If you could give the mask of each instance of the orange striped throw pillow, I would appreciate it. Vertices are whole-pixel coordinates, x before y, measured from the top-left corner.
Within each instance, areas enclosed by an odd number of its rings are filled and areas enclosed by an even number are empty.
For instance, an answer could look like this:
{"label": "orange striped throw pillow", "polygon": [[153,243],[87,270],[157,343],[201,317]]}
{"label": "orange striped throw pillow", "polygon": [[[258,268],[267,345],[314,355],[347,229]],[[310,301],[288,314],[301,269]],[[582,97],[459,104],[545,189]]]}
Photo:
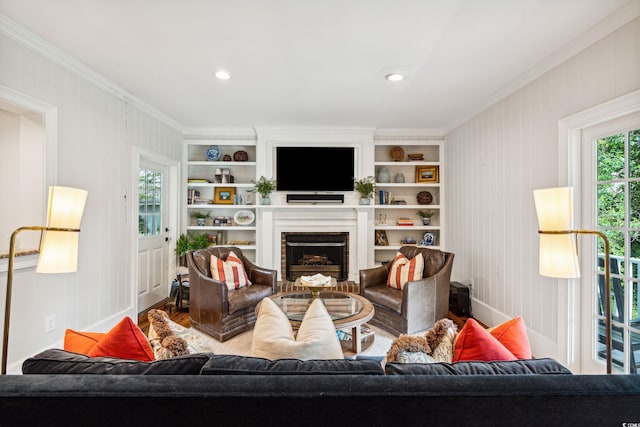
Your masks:
{"label": "orange striped throw pillow", "polygon": [[419,254],[410,260],[398,251],[392,263],[387,282],[387,286],[399,289],[403,289],[404,285],[409,281],[419,280],[422,278],[424,267],[424,259],[422,254]]}
{"label": "orange striped throw pillow", "polygon": [[242,262],[236,254],[231,250],[225,261],[211,254],[211,266],[210,266],[212,277],[215,280],[225,282],[229,291],[252,285],[245,270]]}

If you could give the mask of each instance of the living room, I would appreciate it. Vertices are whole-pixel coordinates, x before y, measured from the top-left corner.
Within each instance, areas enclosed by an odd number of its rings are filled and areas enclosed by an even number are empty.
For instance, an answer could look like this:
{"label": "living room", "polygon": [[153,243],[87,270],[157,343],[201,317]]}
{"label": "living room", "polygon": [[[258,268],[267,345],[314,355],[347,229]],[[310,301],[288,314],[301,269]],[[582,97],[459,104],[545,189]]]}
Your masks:
{"label": "living room", "polygon": [[[61,345],[66,327],[81,330],[107,330],[125,316],[136,318],[139,311],[135,204],[133,197],[140,157],[165,159],[178,170],[183,166],[185,141],[189,136],[253,140],[261,150],[262,134],[318,140],[318,135],[342,144],[339,134],[366,134],[358,177],[376,174],[370,152],[374,140],[386,137],[443,138],[442,181],[446,183],[444,249],[456,255],[451,279],[472,284],[474,317],[491,326],[516,316],[524,317],[534,355],[557,359],[574,372],[598,372],[583,366],[580,315],[582,281],[546,278],[538,275],[538,234],[532,190],[578,183],[567,130],[587,126],[568,119],[613,101],[632,99],[626,113],[638,111],[637,92],[640,88],[640,2],[590,2],[583,25],[571,26],[574,34],[561,33],[562,21],[576,19],[570,10],[558,9],[566,15],[535,17],[558,31],[558,40],[544,38],[545,49],[500,45],[503,53],[528,66],[516,74],[506,74],[489,93],[482,90],[487,75],[500,75],[500,68],[485,66],[492,60],[465,52],[469,62],[460,64],[448,73],[460,73],[458,83],[475,103],[455,104],[462,97],[455,85],[424,94],[417,87],[394,89],[386,109],[376,104],[376,98],[362,93],[374,116],[352,108],[350,117],[312,108],[321,101],[324,81],[314,91],[300,86],[299,110],[288,118],[272,113],[268,100],[280,98],[278,91],[258,90],[251,104],[223,106],[237,114],[221,124],[216,118],[175,114],[179,101],[170,109],[162,83],[151,93],[138,92],[118,81],[129,67],[119,62],[110,76],[71,53],[86,43],[102,41],[100,34],[86,30],[66,40],[57,36],[60,25],[83,28],[73,15],[91,25],[90,15],[100,15],[101,9],[76,10],[72,2],[58,8],[67,19],[51,19],[41,2],[3,0],[0,10],[0,100],[30,106],[44,114],[48,135],[55,134],[54,142],[44,152],[44,182],[88,189],[89,197],[82,225],[77,273],[41,276],[33,272],[34,256],[24,256],[15,274],[9,372],[18,373],[23,360],[49,347]],[[2,230],[2,238],[31,217],[30,192],[5,192],[12,210],[12,226]],[[361,266],[374,263],[372,236],[359,246],[349,271],[355,275]],[[429,100],[422,110],[393,112],[403,99],[396,94],[405,91]],[[247,19],[244,25],[256,25],[264,19],[275,26],[280,20],[247,11],[229,11],[228,17]],[[120,40],[98,55],[107,63],[125,54],[127,40]],[[256,260],[279,268],[280,260],[268,246],[256,249]],[[411,81],[411,73],[436,73],[435,66],[415,63],[403,65],[408,75],[403,85]],[[218,94],[225,97],[230,85],[209,91],[200,102],[203,116]],[[175,241],[191,219],[180,209],[172,237]],[[272,163],[261,158],[256,166],[256,176],[273,176]],[[510,19],[507,5],[489,1],[491,12],[500,6],[511,31],[519,22]],[[153,73],[141,61],[133,80],[153,80]],[[189,87],[189,73],[176,84],[192,99],[201,94]],[[153,53],[172,41],[164,34],[161,42],[142,39]],[[243,110],[249,118],[260,105],[265,111],[261,122],[243,119]],[[496,43],[510,33],[498,31],[488,39]],[[471,8],[462,22],[470,26],[475,10]],[[2,259],[0,282],[6,281],[6,261]],[[55,317],[55,328],[44,328],[46,318]],[[436,49],[436,40],[414,49]],[[386,70],[372,70],[383,84]],[[143,11],[135,9],[127,19],[135,21]],[[305,89],[318,96],[318,100],[303,98]],[[516,10],[518,19],[526,20],[527,10]],[[102,27],[105,39],[118,35]],[[459,43],[469,43],[475,34],[471,33]],[[333,22],[329,12],[320,23]],[[498,28],[494,20],[483,31]],[[175,200],[187,199],[176,189]],[[373,18],[385,18],[383,8]],[[461,69],[473,69],[473,74],[463,74]],[[534,51],[542,56],[530,57],[526,53]],[[44,211],[32,221],[40,223]],[[362,229],[353,219],[353,230]],[[409,43],[401,48],[413,52]],[[391,29],[403,28],[397,21]],[[45,201],[44,188],[38,199]],[[358,17],[362,9],[350,11]],[[579,7],[570,1],[566,7]]]}

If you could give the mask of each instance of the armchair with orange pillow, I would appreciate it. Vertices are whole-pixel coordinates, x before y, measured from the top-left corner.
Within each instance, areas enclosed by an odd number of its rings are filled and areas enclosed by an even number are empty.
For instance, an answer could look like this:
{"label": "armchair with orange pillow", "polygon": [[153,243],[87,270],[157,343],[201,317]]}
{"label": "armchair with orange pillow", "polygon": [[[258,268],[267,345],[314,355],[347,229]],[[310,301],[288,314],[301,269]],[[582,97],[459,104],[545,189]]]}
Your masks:
{"label": "armchair with orange pillow", "polygon": [[388,331],[395,335],[410,334],[432,327],[439,319],[447,317],[449,306],[449,286],[454,254],[434,249],[407,245],[400,247],[393,261],[388,264],[360,271],[360,294],[372,302],[376,313],[369,323]]}
{"label": "armchair with orange pillow", "polygon": [[253,328],[256,321],[255,308],[262,299],[276,293],[277,279],[277,271],[257,266],[244,256],[240,248],[215,246],[190,252],[186,254],[190,278],[190,318],[192,326],[202,331],[220,341],[224,341]]}

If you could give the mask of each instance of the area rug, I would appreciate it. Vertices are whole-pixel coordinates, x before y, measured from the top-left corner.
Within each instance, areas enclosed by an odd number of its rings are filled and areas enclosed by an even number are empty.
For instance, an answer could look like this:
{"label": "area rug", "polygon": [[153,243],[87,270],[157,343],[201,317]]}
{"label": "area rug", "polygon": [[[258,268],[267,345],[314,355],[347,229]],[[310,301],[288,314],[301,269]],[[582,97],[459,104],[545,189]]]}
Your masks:
{"label": "area rug", "polygon": [[[253,331],[248,331],[226,341],[221,342],[206,334],[194,328],[186,328],[174,322],[171,322],[171,327],[176,335],[188,342],[190,353],[207,352],[211,352],[215,354],[223,354],[247,356],[251,356],[251,348],[253,336]],[[391,334],[381,329],[374,326],[367,325],[375,334],[373,341],[367,348],[358,354],[365,356],[385,356],[395,337]],[[355,355],[348,351],[344,355],[351,356]]]}

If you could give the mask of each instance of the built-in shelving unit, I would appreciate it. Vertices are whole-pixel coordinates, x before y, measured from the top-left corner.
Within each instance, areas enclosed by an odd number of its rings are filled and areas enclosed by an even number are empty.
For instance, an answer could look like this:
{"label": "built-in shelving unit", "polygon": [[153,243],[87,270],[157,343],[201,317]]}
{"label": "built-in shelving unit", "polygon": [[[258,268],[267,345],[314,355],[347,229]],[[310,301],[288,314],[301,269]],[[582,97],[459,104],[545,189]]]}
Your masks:
{"label": "built-in shelving unit", "polygon": [[[205,233],[216,238],[218,244],[239,246],[249,258],[268,268],[280,269],[282,256],[281,237],[283,232],[306,230],[349,232],[350,236],[350,280],[357,280],[358,270],[391,259],[407,237],[414,239],[417,245],[428,232],[434,237],[430,247],[444,249],[445,230],[444,199],[444,139],[440,134],[416,133],[412,131],[360,129],[350,131],[258,129],[257,133],[228,136],[187,136],[184,141],[183,166],[183,209],[181,230],[192,235]],[[275,164],[274,153],[277,146],[316,144],[324,140],[329,145],[354,146],[356,150],[356,172],[359,177],[378,174],[382,167],[389,169],[390,182],[376,182],[374,205],[360,205],[356,192],[345,191],[345,203],[327,204],[286,203],[286,193],[276,191],[271,195],[272,205],[257,205],[256,195],[252,191],[256,178],[261,175],[273,177]],[[250,224],[238,224],[233,218],[240,210],[248,210],[256,217]],[[216,160],[207,160],[207,149],[212,146],[218,146],[221,156]],[[424,226],[417,210],[426,210],[433,213],[430,224]],[[415,196],[422,191],[428,191],[432,199],[429,204],[420,204]],[[210,214],[204,225],[198,225],[193,215],[197,212]],[[388,191],[388,203],[380,203],[378,191]],[[404,218],[410,220],[410,225],[399,225],[397,221]],[[386,245],[377,244],[376,237],[384,236]],[[416,180],[416,168],[427,171]],[[429,180],[429,175],[437,171],[438,179]],[[418,155],[419,159],[410,160],[409,154]],[[396,157],[397,151],[404,151],[400,159]],[[234,154],[239,152],[243,153],[234,160]],[[226,218],[227,225],[219,224]],[[223,160],[225,154],[232,160]],[[221,175],[227,175],[223,183]]]}
{"label": "built-in shelving unit", "polygon": [[[255,194],[249,191],[255,187],[251,181],[256,179],[256,143],[255,139],[186,139],[184,145],[185,172],[184,177],[184,192],[186,196],[184,214],[183,228],[188,234],[205,233],[215,238],[217,244],[233,245],[239,247],[251,259],[255,260],[256,244],[256,218]],[[234,218],[238,211],[248,210],[254,214],[254,221],[248,225],[239,224]],[[207,149],[212,146],[218,146],[221,157],[217,160],[207,160]],[[197,225],[197,219],[192,216],[197,212],[210,215],[205,220],[205,225]],[[247,161],[233,160],[235,156],[240,159],[242,152],[246,153]],[[226,154],[232,160],[222,160]]]}
{"label": "built-in shelving unit", "polygon": [[[375,154],[374,163],[376,182],[374,225],[376,236],[374,250],[375,261],[379,263],[392,259],[399,247],[403,245],[403,239],[412,238],[418,244],[425,239],[425,233],[430,233],[433,238],[432,244],[427,246],[439,249],[444,246],[444,219],[443,148],[444,140],[439,136],[425,139],[374,139]],[[433,215],[429,225],[423,225],[421,217],[416,213],[420,210],[431,212]],[[426,191],[431,195],[432,201],[428,204],[423,204],[418,201],[417,194]],[[380,168],[387,168],[390,182],[379,182]],[[422,160],[409,160],[409,154],[422,154]],[[410,220],[411,225],[398,225],[398,220]],[[397,162],[393,160],[392,155],[398,156],[398,152],[405,152]],[[389,193],[383,202],[380,197],[380,191]],[[418,167],[422,173],[417,177]],[[437,174],[437,178],[430,175]]]}

